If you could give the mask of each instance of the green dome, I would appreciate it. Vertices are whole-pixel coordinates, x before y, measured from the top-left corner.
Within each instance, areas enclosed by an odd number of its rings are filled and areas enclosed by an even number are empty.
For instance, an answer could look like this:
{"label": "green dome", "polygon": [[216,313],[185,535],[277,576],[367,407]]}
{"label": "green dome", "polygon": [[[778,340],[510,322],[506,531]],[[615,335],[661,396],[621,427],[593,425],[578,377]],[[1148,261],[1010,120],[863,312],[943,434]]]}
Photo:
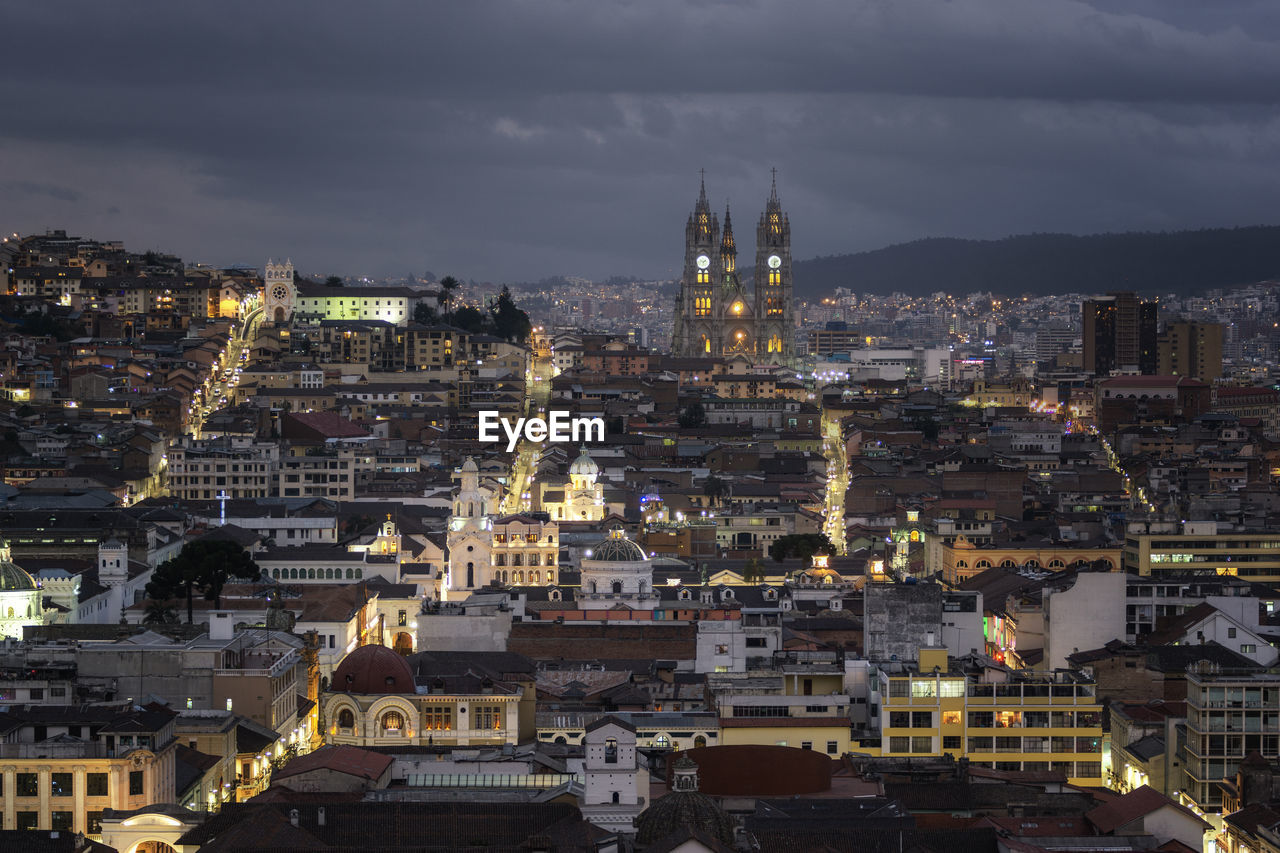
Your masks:
{"label": "green dome", "polygon": [[636,543],[620,535],[622,531],[616,531],[617,534],[593,547],[591,560],[599,562],[644,562],[647,558],[642,548]]}
{"label": "green dome", "polygon": [[0,565],[0,591],[29,591],[38,589],[36,582],[30,574],[15,564],[9,561],[2,561]]}

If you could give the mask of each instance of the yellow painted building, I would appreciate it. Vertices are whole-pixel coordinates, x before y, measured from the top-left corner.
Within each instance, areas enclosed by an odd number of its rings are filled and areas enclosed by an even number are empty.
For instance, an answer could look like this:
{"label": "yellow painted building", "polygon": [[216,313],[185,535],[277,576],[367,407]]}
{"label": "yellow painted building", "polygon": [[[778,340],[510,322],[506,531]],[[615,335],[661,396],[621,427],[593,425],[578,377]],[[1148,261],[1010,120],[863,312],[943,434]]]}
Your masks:
{"label": "yellow painted building", "polygon": [[844,691],[843,670],[834,663],[782,664],[779,669],[744,673],[719,673],[708,675],[708,690],[713,696],[719,716],[721,745],[777,745],[816,750],[834,756],[851,751],[850,698]]}
{"label": "yellow painted building", "polygon": [[999,567],[1015,569],[1027,568],[1039,571],[1059,571],[1072,567],[1091,564],[1098,560],[1107,561],[1115,571],[1121,566],[1122,549],[1118,547],[1092,547],[1062,543],[1041,547],[1026,547],[991,545],[977,545],[961,535],[952,542],[942,542],[940,548],[940,569],[946,582],[954,586],[990,568]]}
{"label": "yellow painted building", "polygon": [[997,770],[1063,771],[1071,784],[1102,786],[1102,743],[1101,712],[1093,683],[1071,672],[1038,673],[1012,672],[1004,682],[983,682],[950,666],[946,649],[921,649],[915,671],[879,672],[881,703],[881,755],[897,757],[938,757],[948,753]]}

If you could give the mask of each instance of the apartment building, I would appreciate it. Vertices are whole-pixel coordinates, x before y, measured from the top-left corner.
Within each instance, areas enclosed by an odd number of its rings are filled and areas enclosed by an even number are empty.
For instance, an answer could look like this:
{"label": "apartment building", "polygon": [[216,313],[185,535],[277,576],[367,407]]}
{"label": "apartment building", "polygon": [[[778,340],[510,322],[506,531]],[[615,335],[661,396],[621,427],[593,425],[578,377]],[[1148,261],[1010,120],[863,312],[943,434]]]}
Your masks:
{"label": "apartment building", "polygon": [[1128,525],[1123,550],[1124,570],[1146,577],[1180,573],[1232,576],[1265,583],[1274,583],[1280,576],[1280,532],[1264,530],[1220,532],[1218,523],[1213,521],[1190,521],[1180,524],[1173,522],[1132,522]]}
{"label": "apartment building", "polygon": [[171,802],[175,794],[175,756],[174,715],[163,711],[130,710],[127,706],[54,707],[50,706],[10,706],[0,727],[0,770],[2,777],[3,828],[7,830],[53,830],[98,835],[105,809],[127,811],[155,803]]}
{"label": "apartment building", "polygon": [[336,501],[349,501],[354,499],[355,493],[357,458],[361,453],[355,448],[324,445],[307,445],[300,444],[291,446],[279,457],[277,495],[282,498],[295,498],[299,497],[320,498]]}
{"label": "apartment building", "polygon": [[252,439],[226,436],[214,439],[203,440],[186,437],[169,447],[169,494],[181,500],[255,498],[275,496],[280,446],[275,442],[259,442]]}
{"label": "apartment building", "polygon": [[1220,781],[1234,781],[1238,767],[1255,750],[1271,763],[1280,758],[1280,675],[1263,671],[1261,667],[1221,667],[1204,661],[1192,665],[1187,672],[1187,707],[1186,738],[1182,753],[1183,780],[1179,799],[1207,812],[1219,811],[1224,803]]}
{"label": "apartment building", "polygon": [[777,655],[770,668],[739,673],[715,673],[707,675],[707,691],[713,698],[718,715],[722,745],[756,744],[788,746],[814,750],[835,756],[850,752],[850,696],[844,691],[844,670],[832,653],[791,652]]}
{"label": "apartment building", "polygon": [[899,662],[880,666],[878,691],[869,701],[880,704],[878,725],[881,755],[897,757],[963,756],[973,763],[998,770],[1063,771],[1071,784],[1099,787],[1102,783],[1102,742],[1101,713],[1093,681],[1071,671],[1038,672],[997,670],[975,674],[966,672],[949,659],[946,648],[921,648],[915,665]]}

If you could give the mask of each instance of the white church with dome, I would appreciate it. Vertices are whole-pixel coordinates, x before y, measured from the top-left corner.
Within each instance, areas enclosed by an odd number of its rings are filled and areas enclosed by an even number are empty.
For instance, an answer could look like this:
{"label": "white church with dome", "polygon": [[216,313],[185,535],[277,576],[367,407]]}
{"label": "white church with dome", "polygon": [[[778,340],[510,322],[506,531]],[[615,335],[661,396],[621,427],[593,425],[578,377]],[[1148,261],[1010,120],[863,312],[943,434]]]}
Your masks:
{"label": "white church with dome", "polygon": [[43,625],[42,600],[42,591],[32,576],[12,561],[10,548],[7,541],[0,539],[0,637],[23,639],[23,627]]}
{"label": "white church with dome", "polygon": [[654,610],[661,600],[652,587],[652,562],[637,543],[625,537],[624,531],[619,527],[611,530],[608,538],[592,548],[581,560],[581,591],[578,597],[581,608],[585,610],[611,609],[620,605],[637,610]]}
{"label": "white church with dome", "polygon": [[543,492],[541,507],[554,521],[584,521],[597,522],[605,519],[606,509],[603,484],[599,482],[599,467],[583,446],[579,455],[569,467],[569,482],[563,492]]}

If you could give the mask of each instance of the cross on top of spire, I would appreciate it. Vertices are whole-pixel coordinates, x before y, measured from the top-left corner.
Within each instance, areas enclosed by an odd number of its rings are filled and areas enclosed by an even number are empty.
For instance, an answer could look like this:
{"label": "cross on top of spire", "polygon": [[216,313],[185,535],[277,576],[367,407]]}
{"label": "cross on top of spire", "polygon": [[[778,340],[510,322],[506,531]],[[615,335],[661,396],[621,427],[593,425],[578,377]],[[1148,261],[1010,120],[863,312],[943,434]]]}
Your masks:
{"label": "cross on top of spire", "polygon": [[776,168],[771,168],[772,180],[771,189],[770,202],[778,202],[776,186],[776,177],[777,169]]}

